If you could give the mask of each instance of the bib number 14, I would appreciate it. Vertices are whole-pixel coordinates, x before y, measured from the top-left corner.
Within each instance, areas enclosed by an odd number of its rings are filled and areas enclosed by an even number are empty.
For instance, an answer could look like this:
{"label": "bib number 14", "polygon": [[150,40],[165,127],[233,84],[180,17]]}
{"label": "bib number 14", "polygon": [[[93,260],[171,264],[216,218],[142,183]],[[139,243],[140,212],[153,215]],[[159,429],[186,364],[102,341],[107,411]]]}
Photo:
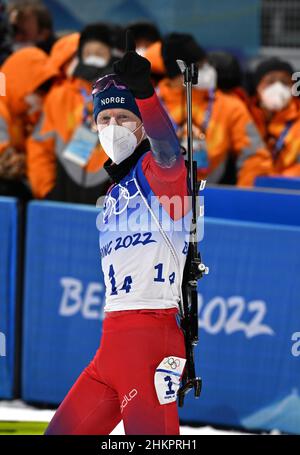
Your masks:
{"label": "bib number 14", "polygon": [[[110,295],[118,295],[118,291],[116,287],[115,271],[112,264],[111,266],[110,264],[109,273],[109,278],[111,285],[111,291]],[[123,286],[119,289],[126,292],[127,293],[129,293],[131,289],[132,281],[132,277],[129,275],[124,278]]]}
{"label": "bib number 14", "polygon": [[[125,291],[127,293],[131,292],[133,280],[131,275],[125,276],[122,287],[118,290],[116,284],[116,280],[115,271],[112,263],[109,267],[109,279],[111,286],[111,290],[110,295],[118,295],[118,291]],[[160,263],[154,266],[155,274],[153,281],[159,283],[163,283],[167,280],[163,272],[163,265],[164,264]],[[172,272],[167,278],[170,284],[173,284],[175,281],[175,272]]]}

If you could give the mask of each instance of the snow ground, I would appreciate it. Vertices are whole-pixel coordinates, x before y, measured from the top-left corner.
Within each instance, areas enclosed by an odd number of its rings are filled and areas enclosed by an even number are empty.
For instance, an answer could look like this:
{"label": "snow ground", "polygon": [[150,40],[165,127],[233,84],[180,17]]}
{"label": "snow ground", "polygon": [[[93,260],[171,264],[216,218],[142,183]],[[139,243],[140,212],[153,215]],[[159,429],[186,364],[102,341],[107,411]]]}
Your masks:
{"label": "snow ground", "polygon": [[[15,400],[13,401],[0,401],[0,421],[21,421],[46,422],[50,421],[55,412],[54,410],[40,409],[30,406],[19,400]],[[231,431],[216,429],[209,426],[197,427],[181,426],[181,435],[233,435],[248,434],[246,433],[240,433],[236,431]],[[120,435],[124,434],[123,422],[120,422],[111,434],[114,435]]]}

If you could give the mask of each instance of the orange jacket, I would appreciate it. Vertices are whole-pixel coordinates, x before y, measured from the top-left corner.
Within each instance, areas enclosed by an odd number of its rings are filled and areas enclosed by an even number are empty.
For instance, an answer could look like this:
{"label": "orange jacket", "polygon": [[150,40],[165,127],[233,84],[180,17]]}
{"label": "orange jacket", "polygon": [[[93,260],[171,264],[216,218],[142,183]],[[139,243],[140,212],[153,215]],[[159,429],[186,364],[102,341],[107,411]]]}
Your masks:
{"label": "orange jacket", "polygon": [[[106,172],[103,168],[103,163],[108,158],[98,143],[84,169],[62,155],[74,132],[82,123],[85,103],[82,90],[91,93],[91,86],[87,82],[73,78],[65,81],[51,89],[45,100],[43,116],[32,135],[27,142],[28,163],[27,163],[29,180],[34,195],[39,198],[43,198],[51,191],[55,191],[54,199],[72,202],[96,202],[97,198],[107,189],[108,179]],[[91,103],[87,104],[91,113],[92,107]]]}
{"label": "orange jacket", "polygon": [[[293,98],[285,109],[276,113],[269,119],[268,119],[264,110],[259,106],[256,97],[250,105],[251,113],[263,139],[273,157],[273,165],[272,174],[276,175],[300,177],[300,104],[298,99]],[[289,121],[291,125],[284,138],[281,150],[277,153],[273,153],[280,137],[281,133],[284,131]]]}
{"label": "orange jacket", "polygon": [[158,41],[152,44],[146,49],[144,57],[148,59],[150,61],[151,65],[151,71],[154,73],[164,75],[166,74],[166,70],[161,53],[162,44],[161,41]]}
{"label": "orange jacket", "polygon": [[5,62],[1,68],[1,72],[5,75],[6,95],[0,97],[0,153],[9,147],[13,147],[16,150],[23,153],[25,152],[25,141],[28,134],[28,118],[26,114],[27,107],[23,97],[32,93],[43,83],[47,80],[58,75],[54,67],[53,67],[47,54],[37,48],[29,47],[20,50],[11,55]]}
{"label": "orange jacket", "polygon": [[50,58],[57,71],[61,72],[61,76],[63,77],[65,76],[63,67],[75,56],[78,48],[80,35],[79,33],[73,33],[62,37],[56,41],[51,50]]}
{"label": "orange jacket", "polygon": [[[236,159],[238,186],[252,186],[257,175],[268,175],[272,166],[271,157],[265,146],[245,105],[236,96],[227,94],[217,90],[212,107],[211,117],[206,132],[207,151],[209,163],[208,173],[200,177],[204,178],[208,177],[208,181],[219,182],[224,173],[229,154],[233,153]],[[187,117],[186,110],[185,91],[183,87],[174,88],[170,84],[170,80],[164,79],[159,84],[158,94],[173,121],[180,126],[185,124]],[[200,128],[203,123],[209,102],[207,92],[193,89],[193,122],[196,127]]]}

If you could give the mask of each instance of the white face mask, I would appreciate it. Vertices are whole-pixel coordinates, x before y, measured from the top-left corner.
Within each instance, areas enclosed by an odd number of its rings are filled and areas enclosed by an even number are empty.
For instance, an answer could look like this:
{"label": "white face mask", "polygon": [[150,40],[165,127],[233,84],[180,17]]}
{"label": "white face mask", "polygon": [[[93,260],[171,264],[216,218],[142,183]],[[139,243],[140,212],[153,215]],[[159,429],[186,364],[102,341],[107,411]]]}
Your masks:
{"label": "white face mask", "polygon": [[198,70],[198,82],[196,86],[195,84],[195,88],[202,89],[213,89],[216,87],[217,77],[217,73],[214,67],[207,63],[203,63],[205,64]]}
{"label": "white face mask", "polygon": [[84,64],[93,66],[99,68],[105,68],[103,67],[107,66],[108,62],[106,59],[100,56],[95,55],[91,55],[89,56],[83,60],[83,62]]}
{"label": "white face mask", "polygon": [[134,151],[138,144],[137,139],[134,133],[138,128],[142,127],[142,124],[133,132],[129,129],[123,126],[117,125],[109,125],[102,129],[98,134],[100,142],[105,152],[114,163],[119,164],[131,155]]}
{"label": "white face mask", "polygon": [[279,111],[286,107],[290,100],[292,95],[291,93],[291,89],[281,82],[277,81],[270,85],[261,92],[261,100],[262,106],[271,111]]}

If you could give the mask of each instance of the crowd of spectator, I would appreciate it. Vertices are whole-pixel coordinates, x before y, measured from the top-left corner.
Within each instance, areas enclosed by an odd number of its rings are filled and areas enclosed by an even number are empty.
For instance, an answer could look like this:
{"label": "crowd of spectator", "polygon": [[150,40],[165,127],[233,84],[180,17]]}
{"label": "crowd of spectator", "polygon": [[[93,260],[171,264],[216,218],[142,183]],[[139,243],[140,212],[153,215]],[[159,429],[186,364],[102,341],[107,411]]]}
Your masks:
{"label": "crowd of spectator", "polygon": [[[9,2],[8,7],[0,0],[0,60],[1,82],[5,84],[5,93],[0,98],[0,195],[16,196],[24,200],[33,198],[94,204],[99,196],[104,195],[111,183],[103,167],[107,157],[100,145],[93,119],[91,89],[96,79],[113,71],[113,63],[124,54],[126,29],[130,28],[134,36],[138,53],[150,60],[153,85],[175,128],[184,154],[187,141],[187,114],[183,77],[175,60],[182,59],[188,63],[198,63],[198,82],[193,89],[193,109],[194,157],[197,162],[198,176],[216,184],[227,184],[252,187],[257,176],[273,176],[300,177],[300,100],[292,90],[294,68],[287,62],[275,57],[261,61],[253,72],[251,85],[245,77],[245,70],[235,56],[225,51],[208,52],[192,35],[185,33],[171,33],[163,36],[153,23],[140,22],[124,25],[100,22],[86,25],[83,30],[56,36],[50,13],[44,5],[37,1]],[[89,130],[89,143],[93,150],[86,163],[77,163],[69,159],[67,151],[70,143],[76,139],[82,128]]]}

